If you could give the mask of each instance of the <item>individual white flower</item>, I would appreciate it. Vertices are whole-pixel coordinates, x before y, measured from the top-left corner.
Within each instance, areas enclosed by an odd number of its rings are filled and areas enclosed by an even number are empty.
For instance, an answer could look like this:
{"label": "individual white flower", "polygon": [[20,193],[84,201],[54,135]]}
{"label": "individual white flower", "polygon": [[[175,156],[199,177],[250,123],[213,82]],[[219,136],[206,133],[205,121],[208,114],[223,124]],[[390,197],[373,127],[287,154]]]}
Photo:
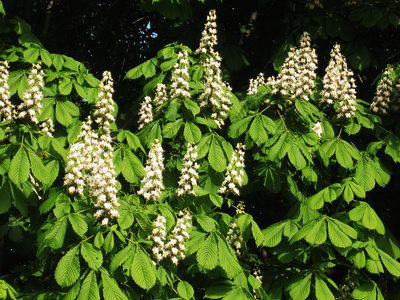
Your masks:
{"label": "individual white flower", "polygon": [[348,119],[356,116],[356,86],[353,72],[347,67],[347,63],[345,57],[341,54],[340,45],[336,43],[330,54],[331,58],[324,77],[323,78],[323,89],[321,93],[322,96],[321,101],[330,104],[337,102],[337,117],[340,118],[344,117]]}
{"label": "individual white flower", "polygon": [[41,102],[43,95],[44,82],[43,78],[45,74],[41,69],[41,62],[32,65],[32,69],[28,77],[28,81],[29,87],[26,91],[23,96],[23,101],[18,107],[18,113],[16,113],[16,118],[21,119],[29,117],[30,121],[36,124],[39,124],[38,117],[41,112],[42,107]]}
{"label": "individual white flower", "polygon": [[232,154],[231,159],[227,167],[227,170],[225,174],[225,178],[218,192],[224,194],[231,192],[236,195],[240,195],[239,189],[242,185],[244,174],[244,168],[245,166],[244,161],[245,147],[242,143],[238,143],[235,150]]}
{"label": "individual white flower", "polygon": [[152,100],[151,97],[147,96],[145,96],[144,100],[141,105],[140,111],[139,112],[139,116],[140,116],[138,121],[139,125],[139,130],[143,128],[146,125],[153,121],[153,115],[152,110],[153,108],[151,102],[152,104]]}
{"label": "individual white flower", "polygon": [[312,129],[317,135],[319,139],[321,139],[323,131],[323,129],[321,125],[321,122],[317,121],[319,122],[316,122],[312,128]]}
{"label": "individual white flower", "polygon": [[138,192],[138,194],[143,196],[146,201],[152,200],[157,201],[163,189],[164,191],[163,177],[162,173],[164,169],[164,159],[163,150],[161,144],[157,138],[154,143],[151,144],[151,148],[149,152],[147,161],[146,162],[145,170],[146,174],[141,181],[142,185],[141,189]]}
{"label": "individual white flower", "polygon": [[300,40],[300,44],[299,49],[295,47],[291,48],[279,74],[277,78],[273,77],[269,77],[266,84],[272,88],[272,94],[280,93],[285,99],[288,104],[291,105],[295,99],[300,98],[309,101],[312,90],[315,86],[317,59],[316,51],[311,46],[311,40],[308,33],[304,32]]}
{"label": "individual white flower", "polygon": [[184,157],[184,162],[179,182],[178,183],[179,186],[176,192],[178,196],[182,196],[186,194],[196,196],[196,194],[193,190],[193,186],[197,186],[197,180],[199,177],[197,170],[200,168],[196,161],[198,157],[197,150],[197,146],[193,143],[188,143],[187,147],[187,151]]}
{"label": "individual white flower", "polygon": [[12,119],[14,108],[14,107],[10,101],[10,94],[8,82],[9,72],[8,73],[9,66],[7,61],[1,61],[0,64],[0,121],[1,123]]}
{"label": "individual white flower", "polygon": [[376,93],[369,109],[375,113],[387,114],[389,109],[391,105],[391,99],[393,95],[394,86],[393,82],[391,78],[391,74],[393,73],[393,69],[389,64],[384,72],[384,73],[377,87]]}

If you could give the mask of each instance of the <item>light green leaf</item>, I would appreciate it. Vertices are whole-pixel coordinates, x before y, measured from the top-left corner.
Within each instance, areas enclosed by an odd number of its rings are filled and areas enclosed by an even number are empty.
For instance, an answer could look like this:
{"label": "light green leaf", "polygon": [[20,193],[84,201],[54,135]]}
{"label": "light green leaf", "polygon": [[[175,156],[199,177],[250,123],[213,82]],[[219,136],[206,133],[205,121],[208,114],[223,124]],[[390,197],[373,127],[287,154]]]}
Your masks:
{"label": "light green leaf", "polygon": [[205,268],[211,270],[215,268],[218,264],[219,257],[218,252],[218,247],[217,242],[214,236],[214,234],[210,234],[202,244],[197,253],[197,259],[199,264]]}
{"label": "light green leaf", "polygon": [[250,127],[249,132],[250,135],[256,144],[259,146],[264,143],[268,140],[268,136],[267,132],[264,127],[263,124],[262,119],[261,121],[260,115],[256,115]]}
{"label": "light green leaf", "polygon": [[104,245],[104,249],[106,253],[107,253],[111,252],[114,248],[114,235],[112,231],[109,231],[105,239]]}
{"label": "light green leaf", "polygon": [[[206,193],[209,195],[209,198],[214,205],[218,207],[221,207],[223,203],[223,197],[217,194],[211,193],[210,194]],[[199,197],[201,195],[196,192],[196,193]]]}
{"label": "light green leaf", "polygon": [[178,295],[184,299],[189,299],[193,298],[194,294],[194,292],[193,288],[188,282],[184,281],[180,281],[177,286],[177,289]]}
{"label": "light green leaf", "polygon": [[61,70],[64,63],[64,57],[63,59],[62,55],[56,54],[51,55],[53,56],[53,64],[55,67],[57,71],[60,71]]}
{"label": "light green leaf", "polygon": [[296,300],[303,300],[307,299],[310,293],[311,281],[312,274],[311,273],[309,274],[303,278],[304,277],[299,277],[296,283],[290,286],[291,289],[289,293],[291,297],[291,299]]}
{"label": "light green leaf", "polygon": [[78,256],[78,252],[79,246],[75,246],[66,253],[61,259],[58,263],[55,272],[55,279],[61,287],[67,287],[72,285],[76,282],[80,275],[80,264]]}
{"label": "light green leaf", "polygon": [[280,160],[285,156],[288,151],[289,146],[289,142],[287,141],[288,133],[289,132],[283,132],[280,136],[276,143],[269,149],[267,156],[268,159],[272,161],[276,161]]}
{"label": "light green leaf", "polygon": [[63,101],[57,101],[56,104],[56,120],[61,124],[67,127],[72,123],[73,119],[67,108],[65,106]]}
{"label": "light green leaf", "polygon": [[107,271],[103,269],[101,269],[101,274],[103,286],[103,294],[104,300],[129,300],[127,296],[123,293],[115,279],[111,278]]}
{"label": "light green leaf", "polygon": [[46,185],[50,184],[49,183],[50,175],[46,167],[43,165],[42,160],[34,151],[30,150],[28,150],[28,152],[31,164],[32,175],[42,183]]}
{"label": "light green leaf", "polygon": [[290,138],[288,148],[288,155],[290,162],[294,165],[297,170],[300,170],[306,167],[307,164],[305,159],[300,150],[298,142],[298,137],[294,135],[290,135]]}
{"label": "light green leaf", "polygon": [[140,160],[130,151],[125,149],[124,154],[124,158],[122,162],[121,169],[121,171],[124,177],[127,181],[131,183],[135,183],[139,182],[140,178],[145,174],[144,168]]}
{"label": "light green leaf", "polygon": [[262,230],[262,232],[264,236],[264,245],[268,247],[274,247],[280,243],[282,239],[282,237],[283,231],[288,221],[286,220],[271,225],[267,228]]}
{"label": "light green leaf", "polygon": [[35,63],[37,61],[39,54],[39,49],[37,48],[27,48],[23,53],[24,58],[27,62],[31,63]]}
{"label": "light green leaf", "polygon": [[329,220],[328,221],[328,231],[329,237],[333,245],[340,248],[345,248],[351,246],[352,242],[348,236],[343,232],[341,231],[337,225],[333,222]]}
{"label": "light green leaf", "polygon": [[243,134],[247,129],[250,122],[253,118],[255,116],[247,116],[247,117],[239,119],[237,122],[235,122],[229,126],[228,131],[228,135],[232,138],[236,138]]}
{"label": "light green leaf", "polygon": [[174,138],[177,134],[180,129],[182,124],[183,124],[183,119],[181,118],[173,122],[169,123],[165,125],[162,131],[163,136],[166,138]]}
{"label": "light green leaf", "polygon": [[12,159],[10,164],[9,173],[9,177],[13,183],[14,183],[18,186],[20,185],[27,180],[28,180],[30,172],[30,165],[28,157],[23,145],[18,150],[17,152]]}
{"label": "light green leaf", "polygon": [[238,262],[236,255],[233,251],[232,249],[225,239],[218,235],[217,237],[218,241],[219,265],[224,269],[229,279],[235,277],[238,273],[242,272],[242,269]]}
{"label": "light green leaf", "polygon": [[153,60],[146,60],[141,66],[141,70],[146,79],[150,77],[151,77],[155,76],[156,72],[155,66],[152,61]]}
{"label": "light green leaf", "polygon": [[87,231],[88,229],[88,225],[81,214],[75,213],[73,213],[68,215],[68,218],[71,224],[73,229],[78,235],[82,237]]}
{"label": "light green leaf", "polygon": [[136,79],[143,75],[142,67],[142,63],[134,68],[129,70],[126,74],[124,78],[125,79]]}
{"label": "light green leaf", "polygon": [[383,264],[389,272],[390,273],[394,276],[396,277],[400,277],[400,263],[394,259],[389,255],[385,252],[380,249],[377,249],[378,252],[380,256],[381,260]]}
{"label": "light green leaf", "polygon": [[46,233],[45,239],[48,246],[54,249],[58,249],[62,247],[64,240],[67,228],[67,217],[63,217],[58,220],[55,223],[53,227],[49,229]]}
{"label": "light green leaf", "polygon": [[338,140],[340,141],[336,143],[336,150],[335,155],[338,162],[341,166],[347,169],[349,169],[353,167],[353,161],[351,156],[348,152],[344,145],[343,146],[342,140]]}
{"label": "light green leaf", "polygon": [[131,267],[131,275],[136,284],[142,288],[148,290],[153,287],[156,282],[156,275],[154,266],[151,261],[148,255],[139,248],[137,248]]}
{"label": "light green leaf", "polygon": [[69,95],[71,93],[73,84],[69,78],[63,78],[65,79],[61,81],[58,86],[58,90],[59,90],[61,95]]}
{"label": "light green leaf", "polygon": [[236,286],[232,285],[219,285],[217,286],[211,286],[206,289],[205,298],[212,299],[221,299],[227,296],[232,290],[236,288]]}
{"label": "light green leaf", "polygon": [[317,299],[320,300],[334,300],[335,298],[333,294],[326,283],[325,282],[317,273],[315,276],[315,294]]}
{"label": "light green leaf", "polygon": [[192,142],[197,143],[200,141],[202,134],[201,135],[201,130],[193,123],[189,121],[185,123],[184,132],[184,134],[183,132],[186,141],[188,142]]}
{"label": "light green leaf", "polygon": [[47,185],[48,187],[52,185],[55,180],[58,176],[59,172],[59,163],[57,160],[53,160],[49,162],[45,165],[45,166],[49,175],[47,182]]}
{"label": "light green leaf", "polygon": [[210,232],[214,230],[215,229],[216,221],[210,217],[206,215],[202,214],[198,214],[200,215],[196,215],[195,217],[197,221],[200,225],[202,229],[206,232]]}
{"label": "light green leaf", "polygon": [[[76,297],[80,294],[81,286],[81,279],[79,279],[72,287],[64,297],[63,300],[73,300],[77,299]],[[88,299],[86,296],[84,299]],[[83,298],[81,298],[79,299],[83,300],[81,299]],[[39,299],[38,297],[37,299]]]}
{"label": "light green leaf", "polygon": [[251,224],[252,235],[255,241],[257,247],[259,247],[263,244],[264,240],[264,236],[259,227],[257,223],[253,220],[252,219]]}
{"label": "light green leaf", "polygon": [[189,99],[185,98],[183,101],[184,104],[187,109],[190,110],[194,117],[195,116],[199,113],[200,113],[200,108],[197,103]]}
{"label": "light green leaf", "polygon": [[375,161],[371,162],[372,168],[373,166],[374,175],[376,182],[382,187],[383,187],[389,182],[390,178],[390,171],[386,168],[384,164],[380,162],[378,158],[375,158]]}
{"label": "light green leaf", "polygon": [[372,190],[375,187],[374,168],[371,162],[363,157],[363,159],[357,161],[356,166],[355,176],[354,177],[357,182],[365,192]]}
{"label": "light green leaf", "polygon": [[323,218],[322,219],[315,223],[315,224],[311,230],[309,231],[305,237],[305,239],[308,243],[313,244],[319,245],[325,242],[325,241],[327,237],[327,233],[326,220],[327,219]]}
{"label": "light green leaf", "polygon": [[86,277],[82,284],[82,286],[78,296],[77,300],[100,300],[100,297],[99,290],[97,282],[96,274],[97,273],[93,270],[92,269]]}
{"label": "light green leaf", "polygon": [[111,274],[113,274],[117,267],[121,266],[129,257],[133,257],[135,254],[135,250],[132,243],[128,243],[128,245],[120,251],[114,255],[113,256],[110,265],[110,270]]}
{"label": "light green leaf", "polygon": [[52,65],[52,59],[50,53],[45,49],[40,49],[40,53],[42,61],[49,67]]}
{"label": "light green leaf", "polygon": [[224,152],[222,147],[215,135],[214,135],[212,139],[208,156],[208,161],[210,162],[211,166],[214,170],[218,172],[222,172],[225,170],[227,162],[225,158]]}
{"label": "light green leaf", "polygon": [[97,271],[101,266],[103,262],[103,256],[101,250],[100,250],[96,248],[92,244],[88,242],[85,242],[81,244],[81,254],[84,259],[87,263],[89,267],[90,268]]}

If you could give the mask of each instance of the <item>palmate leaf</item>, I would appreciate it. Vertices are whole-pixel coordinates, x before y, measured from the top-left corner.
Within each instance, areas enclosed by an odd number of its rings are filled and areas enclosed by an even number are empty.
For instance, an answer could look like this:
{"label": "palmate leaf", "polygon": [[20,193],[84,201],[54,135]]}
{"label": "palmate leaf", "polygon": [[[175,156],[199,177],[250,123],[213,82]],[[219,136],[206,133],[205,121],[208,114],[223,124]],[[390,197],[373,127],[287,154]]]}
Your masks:
{"label": "palmate leaf", "polygon": [[156,282],[156,274],[154,266],[149,257],[143,250],[137,247],[135,255],[130,269],[131,271],[131,276],[137,285],[146,290],[148,290],[153,287]]}
{"label": "palmate leaf", "polygon": [[67,287],[73,285],[80,276],[80,264],[79,260],[78,255],[79,246],[75,246],[66,253],[61,259],[58,263],[55,272],[55,279],[61,287]]}
{"label": "palmate leaf", "polygon": [[216,238],[215,238],[213,233],[211,233],[202,244],[198,251],[197,252],[197,259],[199,264],[205,268],[211,270],[215,268],[218,264],[219,257],[218,252],[218,246]]}
{"label": "palmate leaf", "polygon": [[238,262],[237,257],[230,246],[228,244],[225,238],[222,237],[218,235],[217,237],[218,241],[218,245],[219,263],[220,265],[224,270],[227,274],[228,278],[232,278],[242,271],[242,269]]}
{"label": "palmate leaf", "polygon": [[9,177],[13,183],[14,183],[18,186],[27,180],[28,180],[30,172],[30,165],[29,161],[28,156],[24,147],[25,146],[21,146],[16,153],[12,159],[10,164],[9,171]]}
{"label": "palmate leaf", "polygon": [[390,172],[384,164],[380,162],[380,160],[376,157],[372,163],[371,164],[373,168],[374,172],[374,176],[377,183],[382,187],[383,187],[389,182],[390,178]]}
{"label": "palmate leaf", "polygon": [[100,298],[99,288],[97,283],[96,272],[93,270],[91,270],[83,282],[77,300],[99,300]]}
{"label": "palmate leaf", "polygon": [[96,248],[92,244],[88,242],[85,242],[81,244],[81,254],[84,259],[87,263],[90,268],[97,271],[101,266],[103,262],[103,256],[101,250],[100,250]]}
{"label": "palmate leaf", "polygon": [[319,245],[325,242],[327,237],[327,231],[326,220],[327,219],[323,218],[322,219],[316,222],[313,227],[308,233],[305,237],[305,239],[308,243],[312,244]]}
{"label": "palmate leaf", "polygon": [[122,291],[115,280],[115,279],[111,278],[109,274],[105,269],[101,269],[101,274],[103,286],[103,296],[104,300],[129,300],[128,298]]}
{"label": "palmate leaf", "polygon": [[341,248],[345,248],[351,246],[352,242],[350,238],[341,230],[339,228],[333,221],[329,220],[328,221],[328,234],[331,241],[334,246]]}
{"label": "palmate leaf", "polygon": [[383,235],[385,232],[385,228],[383,223],[380,219],[376,213],[373,208],[370,207],[368,203],[360,201],[357,201],[354,206],[354,208],[350,211],[349,212],[349,216],[352,221],[360,222],[362,226],[366,228],[371,230],[375,230],[379,233]]}
{"label": "palmate leaf", "polygon": [[361,284],[360,286],[356,287],[352,293],[352,297],[357,300],[384,300],[384,298],[376,283],[373,281],[368,281],[366,282]]}
{"label": "palmate leaf", "polygon": [[377,249],[378,252],[381,260],[386,269],[394,276],[396,277],[400,277],[400,263],[394,259],[388,254],[380,249]]}

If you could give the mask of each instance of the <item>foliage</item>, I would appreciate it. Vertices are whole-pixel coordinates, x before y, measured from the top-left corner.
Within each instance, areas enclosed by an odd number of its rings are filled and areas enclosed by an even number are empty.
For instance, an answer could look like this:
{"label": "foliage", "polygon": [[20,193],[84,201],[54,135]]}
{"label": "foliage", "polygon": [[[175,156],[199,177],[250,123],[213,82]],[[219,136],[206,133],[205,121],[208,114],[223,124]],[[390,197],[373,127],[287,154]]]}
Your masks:
{"label": "foliage", "polygon": [[[372,197],[388,186],[399,161],[400,142],[396,123],[387,116],[377,116],[369,110],[369,99],[357,99],[355,118],[342,118],[337,116],[338,102],[333,107],[321,101],[324,89],[323,75],[316,78],[308,101],[301,97],[291,98],[268,84],[260,84],[252,95],[234,94],[223,78],[219,55],[212,45],[203,52],[178,43],[167,44],[156,55],[126,73],[125,79],[144,78],[141,129],[133,132],[119,127],[113,122],[109,123],[118,193],[118,215],[103,223],[96,218],[97,202],[89,183],[82,194],[71,193],[64,183],[72,145],[79,143],[87,116],[96,116],[101,92],[101,84],[82,63],[67,56],[48,52],[21,18],[1,18],[1,60],[8,61],[10,66],[8,82],[11,102],[15,107],[26,102],[32,64],[40,62],[44,76],[42,107],[38,122],[53,119],[55,132],[45,131],[35,122],[15,117],[0,123],[0,173],[1,177],[0,236],[7,248],[12,250],[20,262],[11,267],[0,281],[0,294],[2,298],[41,299],[168,299],[172,298],[245,299],[334,299],[342,294],[343,279],[352,282],[353,299],[382,299],[389,296],[378,280],[381,275],[396,283],[400,275],[400,248]],[[185,167],[196,164],[191,193],[177,193]],[[151,178],[157,188],[156,201],[146,201],[147,182]],[[263,202],[275,219],[262,220],[263,212],[253,211],[257,201]],[[92,130],[100,136],[105,136],[103,121],[94,121]],[[379,23],[383,16],[375,24],[361,18],[354,20],[369,28]],[[393,82],[397,82],[400,75],[399,68],[394,63]],[[159,258],[157,245],[163,245],[165,257]],[[214,35],[213,25],[209,26],[204,35]],[[359,8],[366,15],[372,13],[362,4]],[[196,145],[197,155],[187,149]],[[211,11],[208,22],[213,23],[214,17]],[[395,19],[388,8],[388,19]],[[172,248],[181,246],[178,255]]]}

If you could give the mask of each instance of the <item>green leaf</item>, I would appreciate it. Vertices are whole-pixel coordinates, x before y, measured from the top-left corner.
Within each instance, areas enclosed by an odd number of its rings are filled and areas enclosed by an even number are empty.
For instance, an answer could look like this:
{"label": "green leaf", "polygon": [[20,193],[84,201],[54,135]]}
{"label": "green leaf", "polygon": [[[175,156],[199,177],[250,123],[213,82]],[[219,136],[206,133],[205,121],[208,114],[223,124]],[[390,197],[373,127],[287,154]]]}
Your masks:
{"label": "green leaf", "polygon": [[369,191],[373,189],[375,187],[374,168],[371,162],[366,159],[362,159],[357,161],[356,166],[355,176],[354,177],[357,182],[364,190],[365,191]]}
{"label": "green leaf", "polygon": [[359,201],[355,203],[355,207],[349,212],[349,216],[351,220],[355,221],[360,222],[362,226],[368,229],[375,230],[377,230],[378,233],[383,234],[385,233],[385,228],[382,222],[376,213],[369,205],[370,204],[360,201]]}
{"label": "green leaf", "polygon": [[184,132],[184,137],[187,142],[192,142],[197,143],[200,141],[202,134],[201,135],[201,130],[193,123],[189,121],[185,123]]}
{"label": "green leaf", "polygon": [[264,143],[268,140],[268,136],[267,132],[264,127],[263,124],[262,119],[261,121],[260,115],[256,115],[250,127],[249,132],[250,135],[256,144],[259,146]]}
{"label": "green leaf", "polygon": [[117,267],[121,266],[129,257],[133,257],[135,254],[135,250],[132,243],[128,243],[127,247],[124,248],[113,256],[110,265],[110,270],[111,274],[113,274]]}
{"label": "green leaf", "polygon": [[28,150],[28,152],[31,164],[32,175],[42,183],[46,185],[50,184],[49,179],[50,181],[50,175],[46,167],[43,165],[42,160],[34,151],[30,150]]}
{"label": "green leaf", "polygon": [[331,221],[328,220],[328,231],[329,237],[333,245],[340,248],[344,248],[348,247],[353,243],[350,239],[345,233],[341,231],[337,225]]}
{"label": "green leaf", "polygon": [[169,123],[165,125],[162,131],[163,136],[166,138],[174,138],[177,134],[180,129],[182,124],[183,124],[183,119],[181,118],[173,122]]}
{"label": "green leaf", "polygon": [[131,183],[135,183],[139,182],[141,177],[145,174],[144,168],[140,160],[130,151],[125,149],[124,154],[124,158],[122,162],[121,169],[121,171],[124,177],[127,181]]}
{"label": "green leaf", "polygon": [[389,182],[390,178],[390,171],[386,168],[384,164],[380,162],[378,158],[375,158],[375,161],[371,162],[371,166],[372,166],[374,172],[374,176],[377,183],[382,187],[383,187]]}
{"label": "green leaf", "polygon": [[206,232],[210,232],[214,230],[215,229],[216,221],[212,218],[206,215],[200,214],[195,216],[197,221],[200,225],[202,229]]}
{"label": "green leaf", "polygon": [[60,71],[61,70],[64,63],[64,57],[63,59],[62,55],[56,54],[51,55],[53,56],[53,64],[55,67],[57,71]]}
{"label": "green leaf", "polygon": [[299,277],[296,283],[292,284],[289,288],[291,288],[290,292],[289,293],[291,297],[291,299],[296,300],[303,300],[307,299],[310,293],[311,281],[312,274],[311,273],[309,274],[303,278],[304,277]]}
{"label": "green leaf", "polygon": [[93,270],[92,269],[86,277],[82,284],[82,286],[78,296],[77,300],[100,300],[100,297],[99,290],[97,282],[96,274],[97,273]]}
{"label": "green leaf", "polygon": [[188,282],[184,281],[180,281],[177,286],[177,289],[178,295],[184,299],[189,299],[193,298],[194,294],[194,290],[193,288]]}
{"label": "green leaf", "polygon": [[142,250],[138,247],[135,254],[131,267],[131,275],[136,284],[142,288],[148,290],[153,287],[156,282],[156,275],[154,267],[148,255]]}
{"label": "green leaf", "polygon": [[134,68],[129,70],[126,74],[124,78],[125,79],[136,79],[143,75],[142,67],[142,63]]}
{"label": "green leaf", "polygon": [[42,61],[49,67],[52,65],[52,59],[50,53],[45,49],[40,49],[40,53]]}
{"label": "green leaf", "polygon": [[59,90],[61,95],[69,95],[71,93],[73,84],[72,83],[69,78],[64,78],[64,80],[60,82],[58,86],[58,90]]}
{"label": "green leaf", "polygon": [[56,120],[61,124],[67,127],[72,123],[73,119],[70,113],[66,107],[64,103],[64,101],[57,101],[56,104]]}
{"label": "green leaf", "polygon": [[46,233],[45,239],[48,246],[54,249],[58,249],[62,247],[64,240],[67,228],[67,219],[66,217],[62,217],[62,218],[56,221],[53,227],[50,228]]}
{"label": "green leaf", "polygon": [[317,299],[320,300],[333,300],[336,298],[335,297],[331,291],[328,286],[322,278],[317,274],[315,276],[315,294]]}
{"label": "green leaf", "polygon": [[276,143],[269,149],[267,156],[268,159],[272,161],[276,161],[280,160],[285,156],[288,151],[289,146],[289,142],[287,141],[288,133],[289,132],[283,132],[280,136]]}
{"label": "green leaf", "polygon": [[49,162],[45,165],[45,166],[49,175],[47,182],[47,186],[51,186],[55,180],[58,176],[59,172],[59,163],[57,160],[53,160]]}
{"label": "green leaf", "polygon": [[238,262],[236,255],[230,246],[227,242],[226,239],[218,235],[217,237],[218,241],[218,245],[219,263],[226,273],[228,277],[228,278],[232,278],[236,276],[238,273],[242,272],[242,269]]}
{"label": "green leaf", "polygon": [[24,58],[27,62],[31,63],[35,63],[37,61],[39,54],[39,49],[35,48],[27,48],[23,53]]}
{"label": "green leaf", "polygon": [[151,77],[155,76],[156,72],[155,66],[152,60],[146,60],[141,66],[141,70],[146,79],[150,77]]}
{"label": "green leaf", "polygon": [[264,235],[260,229],[257,223],[253,220],[252,219],[251,224],[252,235],[255,241],[257,247],[260,247],[264,242]]}
{"label": "green leaf", "polygon": [[12,197],[10,189],[8,184],[6,183],[4,183],[0,188],[1,201],[0,202],[0,214],[6,213],[10,209],[12,200]]}
{"label": "green leaf", "polygon": [[187,109],[195,116],[199,113],[200,113],[200,108],[197,103],[189,99],[185,98],[183,101],[184,104]]}
{"label": "green leaf", "polygon": [[20,185],[27,180],[28,180],[30,172],[30,165],[28,157],[23,145],[18,150],[17,152],[12,159],[10,164],[9,173],[9,177],[13,183],[14,183],[18,186]]}
{"label": "green leaf", "polygon": [[376,292],[377,294],[377,288],[376,283],[372,281],[367,281],[369,282],[362,283],[360,286],[356,287],[352,293],[352,297],[355,299],[360,300],[379,300],[381,299],[377,298]]}
{"label": "green leaf", "polygon": [[219,141],[218,140],[214,134],[213,136],[210,147],[208,157],[208,161],[210,162],[211,166],[215,171],[219,172],[223,172],[226,168],[227,162],[225,158],[224,152]]}
{"label": "green leaf", "polygon": [[104,249],[106,253],[107,253],[111,252],[114,248],[114,235],[112,231],[109,231],[105,239],[104,245]]}
{"label": "green leaf", "polygon": [[264,236],[264,245],[268,247],[274,247],[278,245],[281,242],[282,238],[283,231],[288,221],[286,220],[270,225],[268,228],[262,230],[262,232]]}
{"label": "green leaf", "polygon": [[73,229],[78,235],[82,237],[87,231],[88,229],[88,225],[81,214],[75,213],[73,213],[68,215],[68,218],[71,224]]}
{"label": "green leaf", "polygon": [[[221,207],[223,203],[223,197],[217,194],[211,193],[207,195],[209,195],[209,198],[214,205],[218,207]],[[200,194],[196,192],[197,195],[200,196],[201,196]]]}
{"label": "green leaf", "polygon": [[90,268],[97,271],[101,266],[103,262],[103,256],[101,250],[100,250],[96,248],[92,244],[88,242],[85,242],[81,244],[81,254],[84,259],[87,263],[89,267]]}
{"label": "green leaf", "polygon": [[290,162],[294,165],[297,170],[300,170],[306,167],[307,164],[305,159],[300,150],[298,142],[298,137],[294,135],[290,135],[290,139],[288,147],[288,155]]}
{"label": "green leaf", "polygon": [[385,267],[392,275],[396,277],[400,277],[400,263],[394,259],[389,255],[385,252],[379,249],[377,249],[378,252],[380,256],[382,262]]}
{"label": "green leaf", "polygon": [[[68,293],[64,296],[63,300],[72,300],[77,299],[76,297],[80,294],[81,286],[81,279],[80,279],[72,286],[73,287],[69,289]],[[87,299],[87,297],[83,298],[86,299]],[[39,297],[36,299],[40,299]],[[81,300],[83,299],[81,298],[80,298]]]}
{"label": "green leaf", "polygon": [[180,107],[181,107],[181,102],[178,101],[178,99],[173,99],[168,105],[168,106],[167,110],[165,114],[165,118],[169,121],[175,121],[178,116],[178,112]]}
{"label": "green leaf", "polygon": [[205,294],[205,298],[212,299],[221,299],[225,297],[234,289],[235,289],[235,286],[231,285],[220,285],[216,286],[211,286],[207,288]]}
{"label": "green leaf", "polygon": [[103,269],[101,269],[101,274],[103,286],[103,294],[104,300],[129,300],[127,296],[123,293],[115,279],[111,278],[107,271]]}
{"label": "green leaf", "polygon": [[338,162],[341,166],[347,169],[349,169],[353,167],[353,161],[351,156],[343,144],[342,140],[339,140],[338,144],[337,142],[336,145],[336,150],[335,155]]}
{"label": "green leaf", "polygon": [[322,217],[322,219],[316,222],[313,227],[307,234],[305,237],[305,239],[308,243],[312,244],[319,245],[325,242],[327,235],[326,219]]}
{"label": "green leaf", "polygon": [[218,247],[217,242],[214,236],[214,234],[210,234],[202,244],[197,253],[197,259],[199,264],[205,268],[211,270],[215,268],[218,264],[219,255],[218,254]]}
{"label": "green leaf", "polygon": [[228,129],[228,135],[232,138],[236,138],[243,134],[247,129],[250,122],[253,118],[255,116],[247,116],[247,117],[239,119],[238,121],[231,124]]}
{"label": "green leaf", "polygon": [[67,287],[72,285],[76,282],[80,275],[80,265],[78,256],[78,252],[79,246],[75,246],[66,253],[61,259],[58,263],[55,272],[55,279],[61,287]]}

